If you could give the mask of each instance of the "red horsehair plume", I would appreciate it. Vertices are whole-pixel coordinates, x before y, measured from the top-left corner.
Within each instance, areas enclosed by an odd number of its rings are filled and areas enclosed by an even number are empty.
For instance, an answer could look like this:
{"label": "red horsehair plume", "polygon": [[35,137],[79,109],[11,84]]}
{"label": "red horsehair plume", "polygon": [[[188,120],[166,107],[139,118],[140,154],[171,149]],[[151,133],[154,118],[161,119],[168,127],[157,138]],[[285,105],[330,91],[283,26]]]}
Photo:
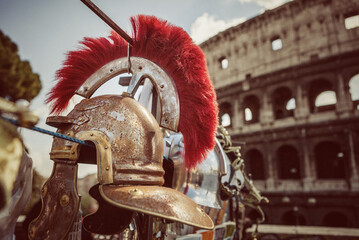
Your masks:
{"label": "red horsehair plume", "polygon": [[[205,57],[201,49],[195,45],[190,37],[182,28],[174,26],[165,21],[152,16],[139,15],[131,18],[134,44],[131,50],[131,56],[136,56],[148,59],[165,69],[175,82],[180,100],[180,114],[179,131],[184,135],[185,163],[186,168],[192,168],[205,159],[207,152],[215,147],[215,138],[218,122],[218,109],[215,91],[209,78]],[[86,38],[82,41],[83,49],[69,52],[63,68],[57,71],[56,77],[58,81],[56,85],[49,93],[47,103],[52,102],[52,112],[59,114],[65,109],[77,89],[96,71],[104,65],[115,59],[127,56],[127,42],[118,34],[113,31],[109,37],[112,41],[106,38]]]}

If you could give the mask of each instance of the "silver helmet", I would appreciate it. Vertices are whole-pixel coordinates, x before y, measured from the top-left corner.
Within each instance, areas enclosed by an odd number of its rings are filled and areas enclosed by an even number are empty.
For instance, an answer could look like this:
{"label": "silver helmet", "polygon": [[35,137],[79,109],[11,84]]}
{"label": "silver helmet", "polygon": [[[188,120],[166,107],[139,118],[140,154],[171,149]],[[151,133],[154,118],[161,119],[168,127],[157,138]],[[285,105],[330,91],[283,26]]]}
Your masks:
{"label": "silver helmet", "polygon": [[182,133],[168,133],[164,138],[164,156],[169,159],[166,161],[171,161],[173,165],[173,174],[165,180],[170,181],[170,186],[175,189],[185,194],[198,204],[206,207],[215,208],[221,208],[222,204],[223,190],[233,185],[239,190],[243,183],[243,176],[241,171],[236,171],[231,169],[231,163],[218,140],[216,138],[216,145],[213,151],[209,152],[207,158],[195,169],[185,169],[184,166],[183,152],[185,151],[183,141]]}

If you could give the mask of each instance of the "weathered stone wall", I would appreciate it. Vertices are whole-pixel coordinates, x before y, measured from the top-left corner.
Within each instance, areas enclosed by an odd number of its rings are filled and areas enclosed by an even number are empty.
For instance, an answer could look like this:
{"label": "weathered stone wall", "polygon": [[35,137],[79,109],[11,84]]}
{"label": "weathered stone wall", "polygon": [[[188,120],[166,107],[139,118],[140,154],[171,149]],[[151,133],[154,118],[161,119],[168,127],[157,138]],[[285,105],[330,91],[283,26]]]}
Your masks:
{"label": "weathered stone wall", "polygon": [[[295,224],[289,220],[295,218],[302,225],[317,225],[359,227],[359,206],[357,202],[359,195],[359,99],[354,99],[349,85],[354,82],[359,86],[359,26],[348,30],[345,25],[345,19],[351,16],[359,16],[359,2],[352,0],[296,0],[269,11],[216,35],[201,45],[207,57],[209,72],[215,86],[220,107],[220,118],[225,115],[230,119],[229,131],[235,141],[246,142],[241,151],[246,163],[246,170],[252,173],[255,184],[272,201],[264,209],[268,218],[267,223],[276,224]],[[330,91],[335,97],[335,103],[320,106],[316,102],[320,95]],[[273,51],[271,42],[275,39],[282,39],[282,48]],[[228,60],[228,66],[220,66],[223,59]],[[287,105],[290,101],[295,103],[290,110]],[[251,118],[246,118],[246,110],[251,112]]]}
{"label": "weathered stone wall", "polygon": [[[302,0],[290,2],[276,9],[270,10],[239,25],[231,28],[213,37],[201,44],[201,48],[206,52],[210,75],[217,89],[238,82],[243,81],[249,76],[253,77],[268,73],[273,71],[308,62],[312,59],[324,58],[338,54],[359,49],[357,42],[359,38],[359,29],[346,30],[344,21],[346,17],[358,13],[359,2],[354,0]],[[276,51],[272,51],[272,41],[276,38],[280,38],[282,42],[282,48]],[[228,68],[222,70],[220,62],[222,58],[228,59]]]}

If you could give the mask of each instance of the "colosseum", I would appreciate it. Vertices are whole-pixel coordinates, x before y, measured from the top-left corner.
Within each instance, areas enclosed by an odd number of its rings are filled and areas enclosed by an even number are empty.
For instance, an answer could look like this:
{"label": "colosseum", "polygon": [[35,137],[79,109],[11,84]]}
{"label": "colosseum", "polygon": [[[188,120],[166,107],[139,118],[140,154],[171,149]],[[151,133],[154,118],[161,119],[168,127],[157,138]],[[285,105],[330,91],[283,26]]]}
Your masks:
{"label": "colosseum", "polygon": [[[233,140],[242,145],[242,155],[245,160],[246,168],[258,189],[270,200],[269,204],[263,206],[267,224],[351,227],[359,227],[359,94],[359,2],[355,0],[294,0],[222,32],[202,43],[201,47],[206,54],[209,71],[216,90],[220,109],[220,120],[228,128]],[[256,212],[247,212],[252,219]]]}

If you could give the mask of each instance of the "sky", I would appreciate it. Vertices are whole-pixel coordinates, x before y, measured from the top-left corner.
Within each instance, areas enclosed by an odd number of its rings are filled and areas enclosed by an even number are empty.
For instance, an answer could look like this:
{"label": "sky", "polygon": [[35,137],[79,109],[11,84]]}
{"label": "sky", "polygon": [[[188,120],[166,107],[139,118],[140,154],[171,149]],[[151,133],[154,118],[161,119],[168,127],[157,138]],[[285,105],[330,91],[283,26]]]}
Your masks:
{"label": "sky", "polygon": [[[49,114],[49,107],[44,103],[46,95],[54,84],[54,77],[57,70],[61,68],[66,56],[66,52],[78,49],[78,42],[85,37],[107,37],[111,29],[79,0],[63,0],[59,1],[47,0],[0,0],[0,30],[18,45],[20,59],[29,61],[34,72],[40,75],[43,87],[41,92],[32,102],[30,108],[39,115],[40,121],[37,126],[54,131],[57,130],[44,124]],[[92,0],[95,4],[123,29],[130,33],[129,17],[141,14],[154,15],[182,28],[187,31],[196,43],[200,43],[219,32],[260,14],[267,9],[271,9],[278,6],[288,0],[101,0]],[[50,176],[52,169],[52,162],[49,157],[52,141],[52,137],[28,130],[22,129],[25,143],[30,151],[34,166],[40,173],[46,177]],[[79,178],[96,171],[96,166],[79,165]]]}

